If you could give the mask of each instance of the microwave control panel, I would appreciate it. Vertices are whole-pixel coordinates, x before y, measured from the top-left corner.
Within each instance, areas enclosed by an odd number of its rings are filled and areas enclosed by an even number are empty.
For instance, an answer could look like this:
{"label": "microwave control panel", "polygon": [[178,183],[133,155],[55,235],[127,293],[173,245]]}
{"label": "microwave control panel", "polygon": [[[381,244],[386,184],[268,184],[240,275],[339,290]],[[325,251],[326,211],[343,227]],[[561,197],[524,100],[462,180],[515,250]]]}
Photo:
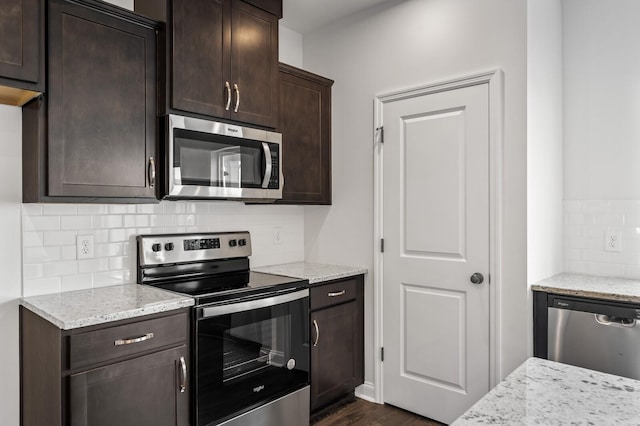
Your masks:
{"label": "microwave control panel", "polygon": [[277,189],[280,187],[279,182],[279,170],[280,166],[279,157],[280,159],[279,150],[279,146],[276,144],[270,144],[271,156],[271,173],[269,181],[267,188],[270,189]]}

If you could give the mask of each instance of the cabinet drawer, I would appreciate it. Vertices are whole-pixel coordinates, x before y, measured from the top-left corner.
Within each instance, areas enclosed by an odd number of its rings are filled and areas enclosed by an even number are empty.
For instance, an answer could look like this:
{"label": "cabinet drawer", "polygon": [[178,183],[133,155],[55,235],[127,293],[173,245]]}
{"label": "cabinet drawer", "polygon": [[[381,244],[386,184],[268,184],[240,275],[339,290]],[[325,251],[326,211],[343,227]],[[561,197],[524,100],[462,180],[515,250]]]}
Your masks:
{"label": "cabinet drawer", "polygon": [[83,367],[118,358],[154,349],[182,343],[188,340],[188,316],[186,312],[181,314],[141,321],[134,323],[86,332],[69,336],[69,346],[68,369]]}
{"label": "cabinet drawer", "polygon": [[353,278],[339,281],[329,284],[311,287],[310,292],[310,302],[311,310],[317,309],[341,303],[355,299],[357,296],[357,280]]}

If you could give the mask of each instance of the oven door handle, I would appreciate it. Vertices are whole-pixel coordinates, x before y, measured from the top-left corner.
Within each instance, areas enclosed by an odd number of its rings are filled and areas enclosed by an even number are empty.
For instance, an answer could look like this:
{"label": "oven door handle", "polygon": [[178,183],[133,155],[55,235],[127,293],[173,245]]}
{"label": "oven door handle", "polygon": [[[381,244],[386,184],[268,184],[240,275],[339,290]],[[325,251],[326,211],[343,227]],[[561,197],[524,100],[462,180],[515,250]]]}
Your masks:
{"label": "oven door handle", "polygon": [[229,314],[269,307],[301,299],[309,296],[309,289],[304,289],[298,291],[254,300],[223,305],[207,307],[201,308],[201,319]]}

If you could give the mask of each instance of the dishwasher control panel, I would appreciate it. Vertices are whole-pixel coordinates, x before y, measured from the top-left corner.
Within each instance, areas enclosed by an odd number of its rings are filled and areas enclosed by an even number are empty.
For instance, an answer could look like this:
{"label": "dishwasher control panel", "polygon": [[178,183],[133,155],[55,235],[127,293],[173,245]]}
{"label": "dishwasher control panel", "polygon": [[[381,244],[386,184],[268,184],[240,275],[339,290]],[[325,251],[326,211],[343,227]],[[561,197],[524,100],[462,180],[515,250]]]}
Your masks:
{"label": "dishwasher control panel", "polygon": [[622,304],[618,302],[610,301],[569,298],[560,296],[549,295],[549,301],[548,306],[553,308],[570,310],[619,317],[636,319],[640,320],[640,308],[629,304]]}

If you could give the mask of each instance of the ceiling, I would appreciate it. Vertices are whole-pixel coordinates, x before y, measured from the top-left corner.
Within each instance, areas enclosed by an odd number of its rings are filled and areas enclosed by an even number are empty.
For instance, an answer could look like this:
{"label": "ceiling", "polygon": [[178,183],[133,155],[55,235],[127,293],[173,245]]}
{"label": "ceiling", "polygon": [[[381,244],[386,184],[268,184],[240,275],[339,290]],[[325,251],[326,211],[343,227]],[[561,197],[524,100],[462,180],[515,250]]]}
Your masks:
{"label": "ceiling", "polygon": [[283,18],[280,23],[286,27],[299,33],[304,34],[324,26],[331,22],[384,2],[388,0],[283,0]]}

